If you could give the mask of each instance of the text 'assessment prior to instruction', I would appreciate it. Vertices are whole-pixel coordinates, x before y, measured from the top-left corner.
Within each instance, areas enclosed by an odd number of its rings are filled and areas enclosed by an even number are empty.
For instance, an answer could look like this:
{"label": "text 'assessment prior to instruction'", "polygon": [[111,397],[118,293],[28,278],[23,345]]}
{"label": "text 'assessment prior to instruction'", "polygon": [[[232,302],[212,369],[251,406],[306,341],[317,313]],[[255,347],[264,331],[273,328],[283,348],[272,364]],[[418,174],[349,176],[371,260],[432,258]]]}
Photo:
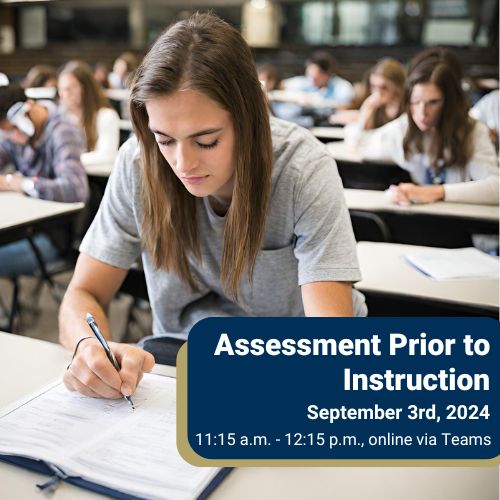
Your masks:
{"label": "text 'assessment prior to instruction'", "polygon": [[491,459],[499,455],[498,436],[499,413],[498,322],[484,318],[212,318],[198,323],[190,333],[188,344],[188,393],[187,438],[192,449],[207,460],[269,459]]}

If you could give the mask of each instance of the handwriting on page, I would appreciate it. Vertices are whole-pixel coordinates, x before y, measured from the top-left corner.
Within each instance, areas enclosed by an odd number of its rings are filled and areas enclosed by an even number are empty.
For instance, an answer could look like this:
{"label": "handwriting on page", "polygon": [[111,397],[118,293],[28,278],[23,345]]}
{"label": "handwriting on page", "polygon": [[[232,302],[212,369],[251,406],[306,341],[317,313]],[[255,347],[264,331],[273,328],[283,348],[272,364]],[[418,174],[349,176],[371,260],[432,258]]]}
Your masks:
{"label": "handwriting on page", "polygon": [[175,403],[175,379],[146,374],[133,397],[138,409],[132,411],[125,399],[109,400],[88,398],[68,391],[62,384],[53,385],[34,398],[0,416],[0,452],[35,457],[58,465],[69,475],[78,475],[107,486],[133,492],[140,488],[152,498],[176,497],[184,491],[189,492],[193,482],[206,475],[206,471],[187,464],[179,455],[176,448]]}

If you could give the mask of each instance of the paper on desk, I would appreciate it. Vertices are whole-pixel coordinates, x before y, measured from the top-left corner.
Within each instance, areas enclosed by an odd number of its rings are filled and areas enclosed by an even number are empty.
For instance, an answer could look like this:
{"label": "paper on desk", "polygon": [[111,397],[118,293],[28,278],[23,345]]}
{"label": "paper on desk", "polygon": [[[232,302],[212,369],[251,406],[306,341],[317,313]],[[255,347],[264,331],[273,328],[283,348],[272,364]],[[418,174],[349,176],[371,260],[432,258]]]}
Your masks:
{"label": "paper on desk", "polygon": [[69,475],[78,475],[90,481],[142,497],[164,499],[182,499],[196,497],[197,489],[208,483],[216,469],[197,468],[186,463],[179,454],[176,447],[175,402],[175,379],[146,374],[133,398],[137,408],[134,412],[125,399],[109,400],[89,398],[70,392],[60,383],[45,388],[30,398],[24,400],[0,413],[0,453],[37,458],[57,465]]}
{"label": "paper on desk", "polygon": [[499,275],[499,262],[498,258],[486,254],[474,248],[446,249],[429,248],[428,250],[405,255],[406,260],[419,270],[430,277],[437,280],[470,279],[497,279]]}

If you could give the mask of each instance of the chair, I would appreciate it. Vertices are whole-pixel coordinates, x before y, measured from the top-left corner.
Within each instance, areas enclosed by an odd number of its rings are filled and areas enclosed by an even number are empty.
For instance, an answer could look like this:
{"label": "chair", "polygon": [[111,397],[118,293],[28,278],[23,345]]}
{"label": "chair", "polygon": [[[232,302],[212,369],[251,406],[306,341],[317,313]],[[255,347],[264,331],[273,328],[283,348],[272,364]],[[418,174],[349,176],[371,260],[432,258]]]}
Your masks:
{"label": "chair", "polygon": [[351,210],[349,211],[356,241],[392,242],[392,238],[390,230],[387,224],[379,215],[369,212],[358,210]]}
{"label": "chair", "polygon": [[78,251],[73,248],[73,224],[69,223],[65,234],[64,249],[61,253],[60,258],[55,261],[47,263],[45,262],[41,253],[31,235],[26,238],[32,250],[38,265],[38,269],[33,276],[39,279],[34,289],[28,306],[21,306],[19,297],[21,289],[19,281],[20,275],[10,278],[12,285],[12,295],[10,308],[6,330],[10,332],[14,332],[18,330],[20,321],[21,311],[25,308],[33,312],[38,312],[38,305],[43,285],[47,285],[51,297],[57,304],[61,303],[66,288],[65,284],[61,284],[54,279],[57,275],[74,269],[75,264],[78,256]]}

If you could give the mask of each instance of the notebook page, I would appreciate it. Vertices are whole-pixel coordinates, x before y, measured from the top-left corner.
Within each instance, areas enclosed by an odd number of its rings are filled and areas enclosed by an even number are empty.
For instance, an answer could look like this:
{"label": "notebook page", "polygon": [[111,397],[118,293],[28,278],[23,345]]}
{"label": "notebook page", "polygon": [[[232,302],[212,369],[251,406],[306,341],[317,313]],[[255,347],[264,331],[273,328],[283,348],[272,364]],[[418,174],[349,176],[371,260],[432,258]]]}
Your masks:
{"label": "notebook page", "polygon": [[195,490],[208,483],[218,470],[214,468],[197,468],[186,463],[177,452],[175,418],[175,379],[146,374],[133,398],[137,409],[133,411],[125,400],[108,400],[88,398],[68,391],[61,383],[44,389],[35,397],[23,402],[14,409],[10,408],[0,414],[0,453],[21,455],[41,459],[57,465],[68,474],[80,476],[88,480],[122,491],[149,498],[178,499],[192,498]]}

